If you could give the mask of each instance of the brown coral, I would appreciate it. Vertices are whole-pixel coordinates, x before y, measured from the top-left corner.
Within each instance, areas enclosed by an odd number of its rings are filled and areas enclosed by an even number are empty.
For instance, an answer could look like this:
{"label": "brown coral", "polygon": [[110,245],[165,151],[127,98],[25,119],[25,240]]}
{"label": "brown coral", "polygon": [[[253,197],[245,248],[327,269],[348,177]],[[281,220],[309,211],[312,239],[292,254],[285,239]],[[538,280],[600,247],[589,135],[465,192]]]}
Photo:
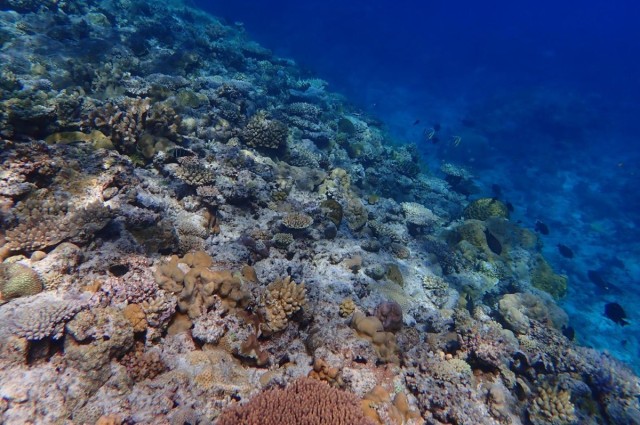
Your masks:
{"label": "brown coral", "polygon": [[360,406],[360,401],[355,395],[334,388],[317,380],[309,378],[300,378],[284,389],[275,389],[264,391],[250,400],[247,404],[241,406],[235,405],[223,412],[218,419],[217,425],[233,425],[242,424],[265,425],[297,425],[301,424],[316,425],[371,425]]}
{"label": "brown coral", "polygon": [[313,224],[313,218],[306,214],[298,212],[293,212],[283,216],[282,223],[286,228],[296,230],[301,230],[305,229],[309,227]]}
{"label": "brown coral", "polygon": [[249,146],[259,148],[278,149],[286,144],[288,133],[288,127],[283,123],[274,119],[269,119],[263,110],[252,117],[242,132],[242,140]]}
{"label": "brown coral", "polygon": [[340,303],[339,308],[339,315],[342,317],[349,317],[355,310],[356,306],[354,302],[351,298],[346,298]]}
{"label": "brown coral", "polygon": [[0,304],[12,299],[24,296],[33,295],[42,291],[44,286],[42,279],[36,271],[25,265],[18,263],[0,264]]}
{"label": "brown coral", "polygon": [[398,362],[396,339],[393,333],[389,332],[385,332],[382,322],[377,318],[372,316],[367,316],[359,312],[355,312],[352,318],[351,326],[356,330],[359,336],[372,342],[380,361],[385,362],[394,363]]}
{"label": "brown coral", "polygon": [[182,259],[176,256],[171,257],[169,261],[159,265],[154,273],[155,280],[161,288],[178,295],[178,311],[188,314],[190,318],[196,318],[216,304],[215,294],[220,297],[225,308],[233,308],[245,306],[249,299],[248,294],[241,288],[242,280],[239,274],[233,274],[229,271],[213,271],[204,265],[211,264],[211,260],[206,253],[202,253],[188,254]]}
{"label": "brown coral", "polygon": [[306,302],[306,291],[303,283],[298,284],[289,276],[284,279],[278,279],[270,284],[266,289],[262,301],[263,315],[266,322],[262,324],[262,331],[268,333],[284,330],[287,326],[290,317],[304,306]]}

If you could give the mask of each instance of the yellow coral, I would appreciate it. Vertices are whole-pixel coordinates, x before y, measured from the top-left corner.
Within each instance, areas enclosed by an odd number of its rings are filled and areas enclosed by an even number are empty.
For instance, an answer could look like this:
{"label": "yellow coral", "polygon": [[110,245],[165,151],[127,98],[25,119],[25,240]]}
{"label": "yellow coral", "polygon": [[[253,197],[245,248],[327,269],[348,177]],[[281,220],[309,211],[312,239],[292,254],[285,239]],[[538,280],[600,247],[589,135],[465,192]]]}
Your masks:
{"label": "yellow coral", "polygon": [[261,328],[265,333],[277,332],[285,329],[288,324],[288,319],[306,304],[306,291],[303,283],[299,284],[292,280],[290,275],[283,279],[278,279],[270,284],[266,289],[262,301],[263,315],[266,321]]}
{"label": "yellow coral", "polygon": [[339,315],[342,317],[347,317],[351,315],[355,310],[356,306],[354,302],[351,298],[346,298],[340,303],[339,308]]}
{"label": "yellow coral", "polygon": [[491,217],[499,217],[508,218],[509,214],[508,207],[500,201],[494,198],[481,198],[472,202],[464,209],[463,213],[464,219],[474,219],[484,221]]}
{"label": "yellow coral", "polygon": [[14,298],[36,294],[42,291],[44,286],[42,279],[36,271],[25,265],[18,263],[0,264],[0,304]]}

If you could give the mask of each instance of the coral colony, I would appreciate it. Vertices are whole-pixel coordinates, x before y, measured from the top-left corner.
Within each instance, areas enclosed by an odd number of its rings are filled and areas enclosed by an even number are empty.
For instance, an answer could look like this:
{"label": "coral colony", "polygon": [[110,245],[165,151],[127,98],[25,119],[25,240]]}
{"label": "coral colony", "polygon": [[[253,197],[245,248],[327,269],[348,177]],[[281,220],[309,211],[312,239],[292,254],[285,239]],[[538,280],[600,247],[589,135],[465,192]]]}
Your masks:
{"label": "coral colony", "polygon": [[623,424],[640,423],[637,377],[609,356],[575,344],[563,334],[569,319],[556,304],[571,283],[554,271],[541,254],[538,235],[510,221],[508,208],[495,198],[467,199],[464,188],[473,183],[473,176],[453,164],[444,164],[441,174],[424,169],[412,147],[393,144],[375,121],[353,111],[343,98],[327,90],[326,84],[246,38],[242,31],[176,2],[69,0],[5,0],[0,15],[0,219],[0,422],[7,424]]}

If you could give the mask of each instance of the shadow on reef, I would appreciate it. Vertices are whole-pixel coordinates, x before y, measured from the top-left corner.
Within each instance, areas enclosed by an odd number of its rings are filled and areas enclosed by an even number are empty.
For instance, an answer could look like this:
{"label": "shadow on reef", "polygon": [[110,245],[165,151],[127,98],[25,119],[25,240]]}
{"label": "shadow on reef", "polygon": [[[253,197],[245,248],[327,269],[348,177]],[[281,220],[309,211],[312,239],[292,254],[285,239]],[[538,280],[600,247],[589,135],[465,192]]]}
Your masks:
{"label": "shadow on reef", "polygon": [[440,174],[424,169],[414,148],[395,145],[376,122],[355,112],[342,97],[327,90],[326,83],[302,72],[292,61],[276,57],[247,38],[239,26],[230,27],[179,2],[101,1],[48,1],[8,0],[0,14],[2,107],[0,111],[0,258],[0,388],[0,421],[7,424],[38,423],[226,423],[257,418],[258,423],[297,423],[309,403],[324,407],[309,413],[320,423],[509,424],[638,423],[638,378],[608,356],[576,345],[563,335],[569,324],[566,314],[554,303],[567,292],[568,279],[554,272],[542,255],[539,237],[509,220],[509,207],[494,198],[470,199],[476,191],[473,177],[462,168],[446,163]]}

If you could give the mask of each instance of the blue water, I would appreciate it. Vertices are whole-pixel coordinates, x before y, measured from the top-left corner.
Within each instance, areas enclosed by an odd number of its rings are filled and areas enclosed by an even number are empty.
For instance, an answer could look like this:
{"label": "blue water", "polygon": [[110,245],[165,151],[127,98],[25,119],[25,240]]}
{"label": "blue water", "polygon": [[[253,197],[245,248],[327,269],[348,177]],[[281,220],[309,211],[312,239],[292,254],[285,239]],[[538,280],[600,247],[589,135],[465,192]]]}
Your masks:
{"label": "blue water", "polygon": [[[640,240],[638,229],[640,213],[640,33],[640,3],[631,1],[446,2],[442,1],[296,1],[278,0],[267,2],[240,0],[229,2],[194,1],[197,6],[244,27],[248,34],[280,56],[288,57],[330,82],[330,89],[343,93],[362,110],[380,118],[397,143],[417,144],[425,162],[437,173],[439,162],[446,161],[466,166],[476,177],[481,191],[477,195],[492,196],[492,185],[499,184],[502,198],[516,207],[512,219],[531,229],[538,219],[550,226],[549,236],[543,236],[545,255],[556,270],[569,276],[570,292],[561,305],[568,311],[579,343],[607,350],[640,370],[637,359],[640,353],[640,290]],[[606,302],[620,302],[629,317],[630,324],[623,327],[602,316]],[[601,289],[588,278],[587,270],[596,270],[611,286]],[[425,139],[424,130],[440,124],[438,144]],[[571,259],[559,255],[557,243],[569,246],[576,255]]]}

